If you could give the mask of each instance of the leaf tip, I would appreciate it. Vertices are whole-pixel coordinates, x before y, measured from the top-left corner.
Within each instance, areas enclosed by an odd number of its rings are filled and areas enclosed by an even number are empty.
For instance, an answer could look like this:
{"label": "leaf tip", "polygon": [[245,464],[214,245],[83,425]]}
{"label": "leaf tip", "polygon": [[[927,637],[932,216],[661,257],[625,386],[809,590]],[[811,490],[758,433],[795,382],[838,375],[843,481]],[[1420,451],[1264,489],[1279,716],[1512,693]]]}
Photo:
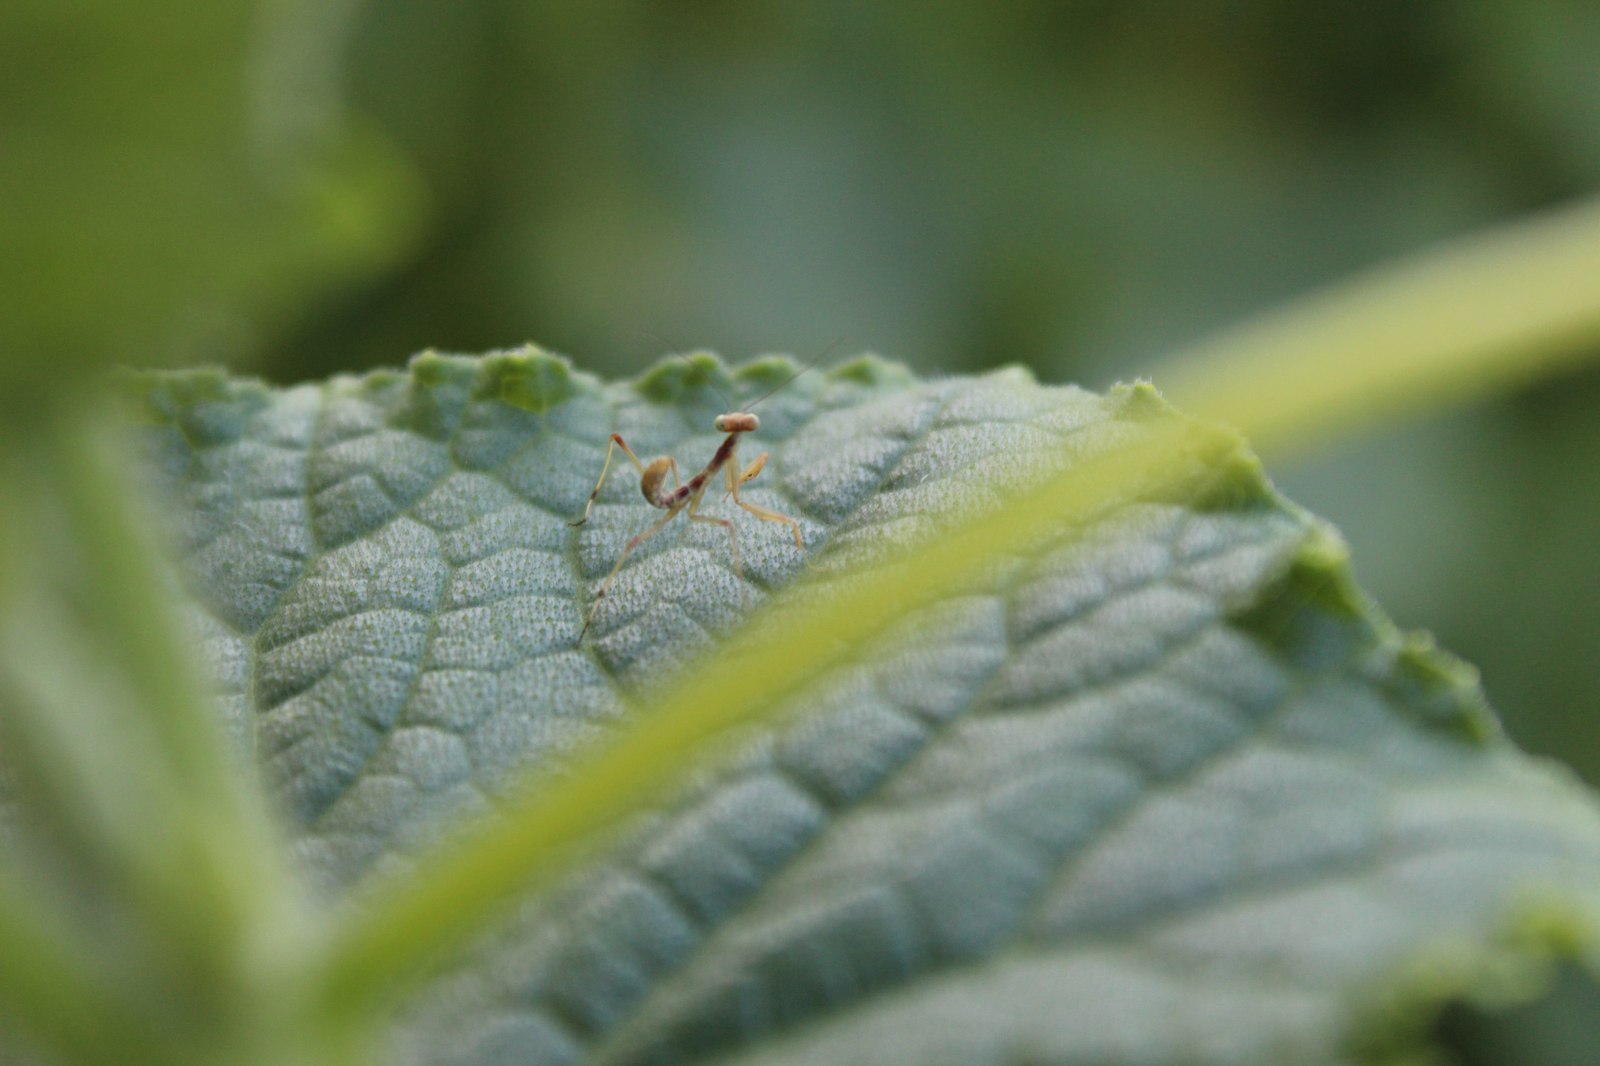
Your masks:
{"label": "leaf tip", "polygon": [[447,355],[431,348],[413,355],[407,366],[417,386],[428,388],[468,385],[475,379],[479,371],[480,360],[472,357]]}
{"label": "leaf tip", "polygon": [[1404,701],[1425,724],[1442,728],[1473,744],[1487,744],[1502,735],[1499,722],[1482,691],[1479,673],[1475,667],[1438,647],[1432,634],[1424,630],[1404,634],[1395,657],[1395,686],[1401,690]]}
{"label": "leaf tip", "polygon": [[234,378],[223,367],[202,367],[185,370],[124,370],[113,376],[111,384],[135,423],[175,427],[194,448],[235,440],[243,432],[243,414],[267,404],[269,388],[259,380]]}
{"label": "leaf tip", "polygon": [[1490,1024],[1498,1016],[1556,993],[1562,968],[1576,966],[1585,977],[1595,974],[1596,916],[1592,904],[1569,893],[1536,890],[1511,901],[1499,929],[1480,939],[1458,936],[1433,943],[1406,961],[1387,979],[1376,984],[1348,1041],[1356,1059],[1362,1062],[1436,1062],[1483,1036],[1481,1026],[1462,1027],[1461,1009]]}
{"label": "leaf tip", "polygon": [[1358,585],[1350,568],[1351,554],[1349,545],[1335,528],[1325,522],[1314,520],[1292,558],[1293,577],[1301,595],[1327,613],[1346,620],[1364,619],[1372,615],[1375,606]]}
{"label": "leaf tip", "polygon": [[1150,379],[1138,379],[1132,382],[1120,382],[1113,385],[1105,394],[1107,402],[1119,417],[1134,419],[1171,416],[1177,409],[1169,403]]}
{"label": "leaf tip", "polygon": [[908,386],[915,381],[915,374],[902,363],[886,359],[873,353],[866,353],[834,367],[828,372],[828,377],[833,380],[851,382],[870,387]]}
{"label": "leaf tip", "polygon": [[1321,576],[1324,582],[1331,584],[1343,579],[1350,559],[1350,550],[1348,544],[1338,532],[1329,526],[1320,523],[1313,526],[1309,534],[1298,548],[1295,558],[1295,564],[1304,570]]}
{"label": "leaf tip", "polygon": [[702,349],[690,353],[664,356],[634,382],[635,390],[647,399],[659,403],[671,403],[677,401],[687,390],[705,386],[721,389],[725,386],[731,388],[731,377],[726,366],[716,353]]}
{"label": "leaf tip", "polygon": [[444,440],[456,429],[468,399],[474,394],[483,362],[479,357],[443,354],[434,349],[428,349],[413,356],[408,364],[409,394],[395,409],[392,425],[405,427],[433,440]]}
{"label": "leaf tip", "polygon": [[225,399],[231,379],[226,370],[219,367],[203,367],[187,370],[119,369],[110,376],[111,383],[121,394],[142,406],[153,415],[161,415],[165,421],[186,406]]}
{"label": "leaf tip", "polygon": [[569,399],[576,390],[569,361],[530,342],[518,349],[492,353],[483,358],[479,370],[479,395],[494,397],[511,406],[538,414],[544,414]]}
{"label": "leaf tip", "polygon": [[788,355],[767,354],[740,366],[732,372],[733,379],[759,394],[782,387],[805,370],[804,366]]}

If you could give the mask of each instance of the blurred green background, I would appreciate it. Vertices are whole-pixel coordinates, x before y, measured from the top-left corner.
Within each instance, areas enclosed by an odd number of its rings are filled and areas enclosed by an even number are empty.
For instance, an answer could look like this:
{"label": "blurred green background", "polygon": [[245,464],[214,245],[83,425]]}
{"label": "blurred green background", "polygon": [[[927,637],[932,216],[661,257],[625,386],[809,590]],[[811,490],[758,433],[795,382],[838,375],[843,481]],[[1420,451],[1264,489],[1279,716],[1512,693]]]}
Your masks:
{"label": "blurred green background", "polygon": [[[283,0],[237,3],[11,0],[0,19],[0,385],[12,424],[91,364],[223,362],[285,382],[400,362],[420,348],[473,351],[536,340],[605,375],[631,374],[666,348],[711,347],[736,360],[763,351],[875,350],[934,374],[1025,362],[1044,380],[1098,386],[1157,370],[1164,351],[1370,263],[1600,188],[1600,7],[1591,0],[1408,0],[1355,4],[1254,0],[1135,3],[588,2]],[[1338,524],[1353,543],[1358,576],[1403,626],[1434,628],[1443,643],[1477,664],[1514,737],[1600,781],[1600,625],[1598,376],[1558,379],[1489,407],[1450,412],[1272,469],[1289,495]]]}

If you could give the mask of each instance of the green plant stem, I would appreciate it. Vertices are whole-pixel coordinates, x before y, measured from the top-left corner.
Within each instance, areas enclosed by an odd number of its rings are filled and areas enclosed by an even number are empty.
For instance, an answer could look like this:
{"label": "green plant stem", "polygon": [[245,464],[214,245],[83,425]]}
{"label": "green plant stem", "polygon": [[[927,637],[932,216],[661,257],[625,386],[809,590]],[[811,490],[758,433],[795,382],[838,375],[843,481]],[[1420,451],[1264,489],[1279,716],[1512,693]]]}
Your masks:
{"label": "green plant stem", "polygon": [[255,833],[264,822],[253,797],[259,793],[231,755],[214,704],[168,588],[160,581],[159,551],[128,490],[134,479],[132,467],[109,460],[124,443],[101,427],[110,419],[67,416],[58,427],[55,451],[62,459],[62,487],[104,632],[117,643],[118,659],[133,683],[148,727],[159,744],[165,770],[191,801],[237,821],[239,830]]}
{"label": "green plant stem", "polygon": [[[62,830],[54,839],[69,869],[131,930],[101,953],[169,995],[175,1016],[218,1027],[204,1061],[251,1027],[253,1016],[277,1010],[269,995],[299,983],[311,954],[302,935],[302,902],[253,775],[229,743],[167,586],[149,525],[132,501],[133,469],[114,458],[120,442],[106,427],[120,424],[92,403],[50,423],[38,450],[40,475],[27,481],[28,496],[41,513],[66,518],[65,528],[39,516],[30,533],[63,537],[55,558],[71,559],[72,568],[33,570],[11,581],[4,653],[4,712],[23,795]],[[113,959],[118,948],[133,951],[129,958]]]}
{"label": "green plant stem", "polygon": [[1422,412],[1527,382],[1593,358],[1600,349],[1600,198],[1456,241],[1434,250],[1382,267],[1268,313],[1176,355],[1156,379],[1169,399],[1183,410],[1240,428],[1256,450],[1270,456],[1306,449],[1332,437],[1351,434],[1377,421]]}

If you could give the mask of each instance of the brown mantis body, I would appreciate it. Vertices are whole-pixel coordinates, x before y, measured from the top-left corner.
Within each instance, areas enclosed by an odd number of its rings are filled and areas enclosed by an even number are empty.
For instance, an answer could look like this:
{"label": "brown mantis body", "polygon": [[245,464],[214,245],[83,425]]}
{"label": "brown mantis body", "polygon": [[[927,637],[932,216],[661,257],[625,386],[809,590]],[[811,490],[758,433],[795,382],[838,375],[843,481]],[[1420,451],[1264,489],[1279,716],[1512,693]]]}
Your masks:
{"label": "brown mantis body", "polygon": [[[619,446],[640,472],[640,491],[652,506],[666,511],[665,515],[628,541],[614,566],[599,588],[578,637],[581,642],[612,582],[631,553],[672,521],[681,512],[686,512],[690,521],[722,525],[728,532],[735,573],[743,580],[736,533],[733,521],[697,513],[706,489],[720,470],[729,495],[739,507],[765,521],[785,523],[791,527],[797,548],[804,548],[799,524],[795,519],[739,498],[739,488],[760,474],[769,456],[765,451],[741,471],[737,455],[739,436],[759,429],[759,417],[746,411],[721,414],[713,422],[716,432],[727,434],[706,466],[686,483],[681,483],[674,458],[659,457],[644,465],[620,435],[612,434],[600,476],[581,516],[570,525],[584,525],[609,472],[615,449]],[[664,485],[669,471],[674,484],[670,490]]]}

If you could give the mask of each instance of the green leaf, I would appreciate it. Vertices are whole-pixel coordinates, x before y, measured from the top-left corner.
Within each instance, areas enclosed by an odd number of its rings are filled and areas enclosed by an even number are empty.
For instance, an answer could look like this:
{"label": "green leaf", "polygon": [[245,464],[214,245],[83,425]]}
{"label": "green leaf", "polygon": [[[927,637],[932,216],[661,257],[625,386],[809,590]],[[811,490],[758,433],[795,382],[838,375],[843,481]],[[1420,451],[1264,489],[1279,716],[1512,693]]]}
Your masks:
{"label": "green leaf", "polygon": [[[832,664],[789,693],[801,714],[736,734],[662,806],[583,853],[584,863],[492,927],[464,896],[465,924],[484,933],[410,1002],[393,1034],[392,1061],[419,1063],[751,1061],[1332,1062],[1416,1051],[1431,1011],[1448,997],[1536,986],[1541,959],[1596,950],[1600,824],[1588,793],[1506,745],[1468,667],[1389,625],[1353,586],[1337,536],[1275,495],[1250,456],[1223,442],[1175,452],[1173,477],[1085,528],[1062,526],[1024,553],[993,559],[982,582],[925,603],[909,595],[889,633],[795,661]],[[799,369],[771,359],[730,370],[706,357],[665,362],[636,383],[603,384],[531,349],[477,359],[424,355],[408,374],[385,373],[280,391],[214,376],[159,375],[143,386],[153,461],[171,494],[190,584],[232,713],[266,769],[308,875],[334,900],[411,865],[419,847],[497,800],[524,767],[553,787],[580,745],[649,716],[667,680],[730,649],[750,610],[805,573],[808,597],[773,605],[799,613],[970,513],[1006,514],[1046,470],[1095,457],[1176,420],[1147,386],[1094,394],[1039,386],[1021,372],[923,382],[871,358],[799,379],[767,400],[743,457],[773,456],[745,496],[801,520],[806,548],[708,493],[706,513],[736,520],[745,580],[734,574],[723,529],[677,521],[634,553],[578,643],[594,590],[628,540],[654,519],[624,464],[604,486],[589,524],[573,529],[615,431],[643,457],[671,453],[688,477],[715,451],[721,395],[747,403]]]}

